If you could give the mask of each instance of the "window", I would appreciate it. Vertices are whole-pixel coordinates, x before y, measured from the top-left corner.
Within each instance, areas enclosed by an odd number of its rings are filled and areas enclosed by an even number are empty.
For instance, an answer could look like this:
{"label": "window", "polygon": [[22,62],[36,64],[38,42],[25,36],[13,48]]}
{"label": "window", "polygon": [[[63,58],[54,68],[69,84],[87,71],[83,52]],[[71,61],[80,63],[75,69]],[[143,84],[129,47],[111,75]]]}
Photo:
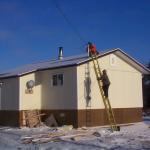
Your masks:
{"label": "window", "polygon": [[52,85],[55,86],[62,86],[63,84],[63,74],[56,74],[52,76]]}
{"label": "window", "polygon": [[57,75],[53,75],[53,86],[57,86]]}
{"label": "window", "polygon": [[58,74],[58,85],[63,85],[63,74]]}

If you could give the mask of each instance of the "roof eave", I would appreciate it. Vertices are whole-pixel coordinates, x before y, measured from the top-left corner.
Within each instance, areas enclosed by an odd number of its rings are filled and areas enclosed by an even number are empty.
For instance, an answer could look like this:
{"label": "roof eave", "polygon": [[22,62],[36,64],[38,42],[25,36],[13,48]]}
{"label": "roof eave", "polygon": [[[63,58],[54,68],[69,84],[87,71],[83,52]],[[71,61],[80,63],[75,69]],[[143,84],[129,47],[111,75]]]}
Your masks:
{"label": "roof eave", "polygon": [[[150,70],[140,63],[138,62],[133,58],[127,54],[119,48],[117,48],[106,52],[99,55],[98,58],[100,58],[113,53],[121,57],[128,63],[129,63],[128,61],[130,61],[130,64],[131,65],[135,68],[140,72],[143,74],[150,74]],[[34,70],[30,70],[30,71],[15,75],[9,75],[11,76],[7,75],[9,76],[0,77],[0,79],[5,79],[7,78],[18,77],[22,76],[38,71],[50,70],[62,68],[71,67],[84,64],[90,61],[92,61],[92,58],[88,57],[90,58],[86,57],[88,58],[84,60],[77,63],[76,63],[69,65],[60,66],[54,67],[50,67],[42,68]]]}
{"label": "roof eave", "polygon": [[52,67],[50,68],[46,67],[48,68],[43,68],[35,70],[34,70],[20,74],[16,75],[12,75],[3,77],[0,77],[0,80],[5,79],[17,77],[19,77],[33,73],[39,71],[52,70],[62,68],[64,68],[71,67],[79,65],[75,63],[75,64],[68,65],[62,66]]}
{"label": "roof eave", "polygon": [[[104,53],[98,55],[98,58],[103,57],[107,55],[115,52],[121,49],[118,48],[116,49],[114,49],[110,51],[108,51]],[[79,65],[86,63],[93,60],[92,59],[92,58],[89,57],[89,58],[83,61],[78,62],[78,66]]]}
{"label": "roof eave", "polygon": [[[136,69],[143,74],[150,74],[150,70],[144,66],[144,65],[137,61],[132,57],[130,56],[126,53],[120,49],[119,49],[114,53],[118,56],[120,56],[122,55],[118,55],[120,54],[118,53],[123,54],[122,57],[122,60],[124,57],[124,61],[125,61],[135,68]],[[128,61],[129,60],[131,61]]]}
{"label": "roof eave", "polygon": [[[110,51],[108,51],[98,56],[98,58],[100,58],[110,54],[115,53],[117,56],[117,52],[121,53],[122,54],[127,58],[132,61],[132,64],[129,65],[133,65],[133,67],[143,74],[150,74],[150,70],[143,65],[137,61],[132,57],[127,54],[119,48],[115,48],[117,49],[114,49]],[[90,58],[88,59],[87,59],[83,61],[78,63],[78,65],[81,65],[90,61],[92,61],[92,59]],[[137,64],[138,67],[136,67]],[[133,64],[134,62],[134,66]]]}

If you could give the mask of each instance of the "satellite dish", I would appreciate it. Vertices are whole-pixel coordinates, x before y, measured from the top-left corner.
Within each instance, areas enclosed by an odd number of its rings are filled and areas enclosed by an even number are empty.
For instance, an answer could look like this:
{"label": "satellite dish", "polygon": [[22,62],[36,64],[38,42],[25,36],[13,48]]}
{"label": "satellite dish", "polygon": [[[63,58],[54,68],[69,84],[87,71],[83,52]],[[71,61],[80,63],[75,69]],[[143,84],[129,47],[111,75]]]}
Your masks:
{"label": "satellite dish", "polygon": [[28,89],[32,89],[34,87],[35,83],[33,80],[31,80],[27,82],[26,85]]}
{"label": "satellite dish", "polygon": [[3,82],[0,82],[0,86],[4,85],[3,84]]}

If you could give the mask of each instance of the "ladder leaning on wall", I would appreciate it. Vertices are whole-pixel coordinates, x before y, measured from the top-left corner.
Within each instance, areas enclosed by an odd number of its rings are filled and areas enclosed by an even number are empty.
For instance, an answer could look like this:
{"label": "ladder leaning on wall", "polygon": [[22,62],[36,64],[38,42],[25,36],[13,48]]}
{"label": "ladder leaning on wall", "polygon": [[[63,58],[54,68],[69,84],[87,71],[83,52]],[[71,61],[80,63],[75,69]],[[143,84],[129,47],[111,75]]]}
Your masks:
{"label": "ladder leaning on wall", "polygon": [[102,88],[102,81],[98,79],[102,76],[100,75],[102,75],[100,67],[98,60],[98,58],[96,54],[93,55],[93,54],[89,57],[91,57],[93,62],[95,74],[97,79],[100,92],[102,96],[103,102],[105,107],[106,113],[107,111],[107,115],[109,122],[110,126],[112,130],[113,131],[117,131],[121,130],[119,128],[119,126],[117,126],[113,110],[112,110],[110,102],[108,98],[106,96],[105,98],[104,92]]}

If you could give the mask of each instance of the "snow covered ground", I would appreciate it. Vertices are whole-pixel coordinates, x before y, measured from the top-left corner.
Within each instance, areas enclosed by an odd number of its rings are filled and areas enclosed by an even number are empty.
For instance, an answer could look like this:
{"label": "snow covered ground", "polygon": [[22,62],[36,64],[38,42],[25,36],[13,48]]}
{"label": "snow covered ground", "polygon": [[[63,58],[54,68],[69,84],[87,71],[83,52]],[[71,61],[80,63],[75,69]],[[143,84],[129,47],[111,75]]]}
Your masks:
{"label": "snow covered ground", "polygon": [[[44,126],[37,128],[28,129],[30,128],[24,128],[20,129],[18,128],[0,127],[0,150],[50,150],[84,150],[136,150],[146,150],[150,149],[150,117],[148,117],[142,122],[131,125],[121,127],[121,131],[119,132],[111,132],[106,128],[97,127],[93,128],[89,128],[87,132],[90,131],[98,133],[100,134],[95,135],[90,135],[80,139],[76,141],[72,140],[65,139],[60,141],[50,142],[39,144],[35,143],[23,144],[22,139],[25,137],[35,136],[43,134],[47,134],[51,132],[55,132],[53,129],[48,127]],[[68,134],[72,132],[73,131],[68,131]]]}

